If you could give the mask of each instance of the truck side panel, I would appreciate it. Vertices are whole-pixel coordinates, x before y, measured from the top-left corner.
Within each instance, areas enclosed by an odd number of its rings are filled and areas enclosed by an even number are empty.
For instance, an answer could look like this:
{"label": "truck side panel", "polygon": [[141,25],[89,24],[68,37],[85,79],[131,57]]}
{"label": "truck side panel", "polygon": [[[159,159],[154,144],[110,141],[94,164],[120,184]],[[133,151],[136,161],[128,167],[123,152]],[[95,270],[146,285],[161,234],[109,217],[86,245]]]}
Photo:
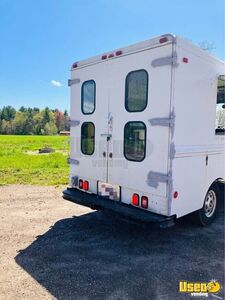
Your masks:
{"label": "truck side panel", "polygon": [[[210,185],[218,178],[225,178],[225,160],[224,156],[225,152],[225,137],[215,135],[216,100],[217,96],[217,80],[218,76],[224,73],[224,64],[210,57],[200,50],[190,46],[179,39],[177,40],[178,65],[175,71],[175,79],[173,104],[175,113],[175,128],[173,140],[174,141],[176,153],[173,162],[173,189],[179,192],[179,197],[172,200],[171,214],[175,214],[179,217],[202,208],[205,196]],[[183,58],[187,59],[184,63]]]}

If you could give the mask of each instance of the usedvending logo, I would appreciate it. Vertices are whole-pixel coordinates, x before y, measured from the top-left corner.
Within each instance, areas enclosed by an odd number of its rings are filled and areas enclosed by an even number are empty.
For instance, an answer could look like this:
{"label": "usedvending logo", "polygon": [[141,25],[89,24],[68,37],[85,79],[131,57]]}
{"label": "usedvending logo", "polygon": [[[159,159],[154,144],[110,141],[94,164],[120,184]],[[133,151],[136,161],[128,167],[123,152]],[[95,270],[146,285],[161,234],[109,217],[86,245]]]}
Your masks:
{"label": "usedvending logo", "polygon": [[[179,284],[179,292],[182,293],[188,293],[193,297],[209,297],[210,294],[215,294],[219,292],[221,288],[220,284],[219,282],[215,280],[211,280],[210,282],[196,282],[180,281]],[[221,299],[223,299],[217,296],[216,297],[216,298]]]}

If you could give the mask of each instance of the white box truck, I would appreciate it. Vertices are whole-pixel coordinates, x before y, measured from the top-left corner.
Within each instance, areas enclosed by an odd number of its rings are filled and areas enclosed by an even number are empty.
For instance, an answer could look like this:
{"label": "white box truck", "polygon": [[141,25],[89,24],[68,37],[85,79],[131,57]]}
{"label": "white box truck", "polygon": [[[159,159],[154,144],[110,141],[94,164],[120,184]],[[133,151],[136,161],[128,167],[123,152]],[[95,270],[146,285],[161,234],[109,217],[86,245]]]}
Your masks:
{"label": "white box truck", "polygon": [[74,63],[71,70],[71,78],[68,83],[71,88],[71,145],[69,162],[70,166],[70,187],[63,192],[63,198],[88,207],[113,211],[127,217],[148,222],[156,222],[162,226],[171,226],[176,219],[193,212],[202,225],[209,225],[215,217],[219,206],[219,202],[223,201],[223,189],[218,188],[225,178],[225,100],[224,96],[225,82],[225,63],[187,41],[170,33],[85,60]]}

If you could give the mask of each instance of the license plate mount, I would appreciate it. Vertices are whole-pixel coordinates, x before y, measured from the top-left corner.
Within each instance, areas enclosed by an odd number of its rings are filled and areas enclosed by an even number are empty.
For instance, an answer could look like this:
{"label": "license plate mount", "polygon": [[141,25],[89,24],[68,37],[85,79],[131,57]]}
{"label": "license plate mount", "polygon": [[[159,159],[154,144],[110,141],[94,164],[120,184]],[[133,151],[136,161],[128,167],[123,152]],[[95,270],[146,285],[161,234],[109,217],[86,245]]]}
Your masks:
{"label": "license plate mount", "polygon": [[99,195],[108,199],[115,201],[120,201],[120,186],[116,185],[108,184],[110,183],[100,182],[99,180],[98,185],[98,195]]}

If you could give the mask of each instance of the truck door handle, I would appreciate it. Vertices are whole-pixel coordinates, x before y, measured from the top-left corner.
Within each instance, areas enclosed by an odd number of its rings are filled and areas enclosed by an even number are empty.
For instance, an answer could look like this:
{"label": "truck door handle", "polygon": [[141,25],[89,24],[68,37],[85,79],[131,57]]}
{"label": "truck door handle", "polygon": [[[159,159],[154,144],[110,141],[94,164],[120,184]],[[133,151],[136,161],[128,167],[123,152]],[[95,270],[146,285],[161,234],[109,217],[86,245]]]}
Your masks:
{"label": "truck door handle", "polygon": [[106,133],[102,133],[101,136],[104,137],[105,136],[110,138],[111,136],[112,138],[112,134]]}
{"label": "truck door handle", "polygon": [[112,136],[112,134],[107,133],[103,133],[100,135],[104,137],[105,135],[107,139],[107,143],[109,141]]}
{"label": "truck door handle", "polygon": [[114,157],[113,156],[112,152],[110,152],[109,155],[110,158]]}
{"label": "truck door handle", "polygon": [[104,150],[103,155],[103,157],[106,157],[106,152]]}

